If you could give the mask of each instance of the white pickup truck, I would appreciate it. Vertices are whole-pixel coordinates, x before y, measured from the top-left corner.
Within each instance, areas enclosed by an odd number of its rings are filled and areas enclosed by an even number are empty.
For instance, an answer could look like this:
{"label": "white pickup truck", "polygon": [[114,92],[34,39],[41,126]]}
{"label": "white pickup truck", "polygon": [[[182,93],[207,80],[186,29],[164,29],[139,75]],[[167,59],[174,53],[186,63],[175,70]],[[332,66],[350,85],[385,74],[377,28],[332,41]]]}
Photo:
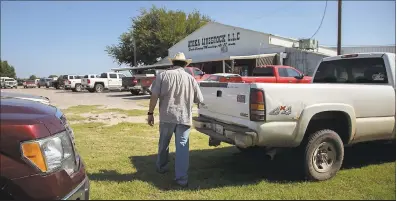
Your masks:
{"label": "white pickup truck", "polygon": [[341,167],[344,156],[344,147],[355,143],[382,140],[395,142],[396,129],[395,53],[362,53],[323,58],[317,67],[311,84],[233,83],[217,83],[201,82],[200,87],[204,97],[204,103],[199,105],[199,117],[194,118],[193,125],[199,132],[210,136],[210,146],[216,146],[223,142],[236,145],[240,150],[244,151],[261,148],[273,152],[285,148],[295,149],[302,162],[300,167],[307,180],[317,181],[326,180],[334,177]]}
{"label": "white pickup truck", "polygon": [[68,75],[67,77],[64,81],[65,90],[72,90],[74,92],[80,92],[82,88],[81,84],[81,80],[82,76],[76,75]]}
{"label": "white pickup truck", "polygon": [[107,73],[103,73],[99,76],[97,76],[93,78],[91,76],[88,78],[83,78],[82,80],[82,84],[85,89],[86,89],[90,92],[96,92],[100,93],[104,91],[103,90],[107,89],[108,90],[121,90],[122,86],[122,78],[126,76],[125,75],[121,73],[109,72],[105,72]]}

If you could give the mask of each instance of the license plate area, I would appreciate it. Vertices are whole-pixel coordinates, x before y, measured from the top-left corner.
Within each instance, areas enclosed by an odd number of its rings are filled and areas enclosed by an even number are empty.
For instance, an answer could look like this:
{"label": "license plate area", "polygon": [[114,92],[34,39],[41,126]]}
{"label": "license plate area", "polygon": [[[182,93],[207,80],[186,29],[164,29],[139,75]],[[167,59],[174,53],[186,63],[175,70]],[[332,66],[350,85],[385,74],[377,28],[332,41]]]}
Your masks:
{"label": "license plate area", "polygon": [[237,95],[237,102],[244,103],[245,103],[245,95]]}

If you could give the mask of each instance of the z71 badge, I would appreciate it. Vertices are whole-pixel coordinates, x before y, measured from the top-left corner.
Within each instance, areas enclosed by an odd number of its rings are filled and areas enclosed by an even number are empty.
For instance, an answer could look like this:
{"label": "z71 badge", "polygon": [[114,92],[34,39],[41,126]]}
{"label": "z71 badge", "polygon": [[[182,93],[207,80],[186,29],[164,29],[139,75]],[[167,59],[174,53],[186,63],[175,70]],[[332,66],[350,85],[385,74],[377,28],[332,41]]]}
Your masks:
{"label": "z71 badge", "polygon": [[279,115],[279,114],[283,115],[287,115],[291,114],[291,111],[292,107],[290,106],[280,106],[274,109],[269,112],[269,115]]}

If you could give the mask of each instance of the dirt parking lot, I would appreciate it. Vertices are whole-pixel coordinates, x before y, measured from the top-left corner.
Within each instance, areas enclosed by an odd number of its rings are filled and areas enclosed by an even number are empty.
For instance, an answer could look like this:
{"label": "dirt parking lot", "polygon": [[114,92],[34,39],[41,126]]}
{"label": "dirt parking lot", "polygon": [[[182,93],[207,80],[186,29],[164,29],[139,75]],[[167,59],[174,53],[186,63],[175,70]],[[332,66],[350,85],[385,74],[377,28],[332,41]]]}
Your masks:
{"label": "dirt parking lot", "polygon": [[119,108],[128,110],[131,109],[146,109],[146,107],[141,106],[137,104],[137,100],[148,100],[150,96],[146,95],[134,96],[129,92],[113,92],[95,93],[91,93],[87,91],[79,92],[73,92],[69,90],[57,90],[53,88],[33,88],[25,89],[20,87],[17,89],[3,89],[1,90],[18,93],[23,93],[42,96],[48,97],[54,105],[62,109],[66,109],[72,106],[85,105],[101,105],[107,108]]}

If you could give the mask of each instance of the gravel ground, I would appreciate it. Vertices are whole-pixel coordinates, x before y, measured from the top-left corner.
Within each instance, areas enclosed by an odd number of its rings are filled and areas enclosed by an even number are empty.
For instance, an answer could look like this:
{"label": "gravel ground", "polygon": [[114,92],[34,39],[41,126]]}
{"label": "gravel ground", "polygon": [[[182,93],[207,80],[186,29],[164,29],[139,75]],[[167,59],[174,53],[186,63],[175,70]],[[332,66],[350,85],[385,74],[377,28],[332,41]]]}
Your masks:
{"label": "gravel ground", "polygon": [[48,97],[53,104],[61,109],[65,109],[72,106],[83,105],[102,105],[108,108],[118,108],[127,110],[134,109],[140,109],[144,110],[148,108],[137,105],[135,100],[149,99],[149,95],[134,96],[129,92],[111,92],[95,93],[91,93],[87,91],[79,92],[74,92],[67,90],[57,90],[53,88],[31,88],[27,89],[21,88],[16,89],[1,89],[1,91],[6,91],[18,93],[23,93],[42,96]]}

